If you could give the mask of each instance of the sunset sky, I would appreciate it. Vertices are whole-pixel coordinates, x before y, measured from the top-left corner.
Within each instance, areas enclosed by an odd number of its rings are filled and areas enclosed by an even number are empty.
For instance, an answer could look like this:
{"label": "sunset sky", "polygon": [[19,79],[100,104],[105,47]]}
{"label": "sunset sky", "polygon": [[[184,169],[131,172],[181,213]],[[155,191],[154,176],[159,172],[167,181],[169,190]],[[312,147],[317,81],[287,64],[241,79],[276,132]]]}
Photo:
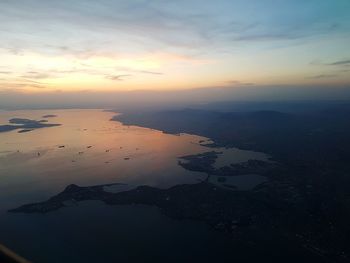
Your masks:
{"label": "sunset sky", "polygon": [[171,90],[209,87],[262,86],[270,85],[321,86],[342,86],[350,84],[350,0],[263,0],[171,1],[65,0],[55,1],[39,0],[0,0],[0,91],[26,93],[88,91],[100,92],[142,90]]}

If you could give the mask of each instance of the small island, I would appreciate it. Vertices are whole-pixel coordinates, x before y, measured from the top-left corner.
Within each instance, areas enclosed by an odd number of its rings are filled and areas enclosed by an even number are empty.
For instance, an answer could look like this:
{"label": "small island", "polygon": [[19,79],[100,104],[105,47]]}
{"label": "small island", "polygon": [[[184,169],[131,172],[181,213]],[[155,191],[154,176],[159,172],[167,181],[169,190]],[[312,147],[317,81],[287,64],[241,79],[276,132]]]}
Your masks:
{"label": "small island", "polygon": [[208,174],[213,174],[215,170],[213,166],[215,162],[218,157],[218,154],[220,154],[223,152],[212,151],[193,155],[191,155],[179,157],[180,161],[177,163],[185,169],[192,171],[204,172]]}
{"label": "small island", "polygon": [[21,129],[23,130],[19,130],[18,133],[24,133],[32,131],[32,129]]}
{"label": "small island", "polygon": [[43,115],[42,118],[53,118],[58,116],[53,114],[49,114],[47,115]]}
{"label": "small island", "polygon": [[20,129],[19,133],[24,133],[29,132],[35,129],[41,128],[50,127],[60,126],[62,124],[53,124],[47,123],[47,120],[34,120],[22,118],[13,118],[9,120],[10,124],[2,125],[0,125],[0,132],[5,132]]}

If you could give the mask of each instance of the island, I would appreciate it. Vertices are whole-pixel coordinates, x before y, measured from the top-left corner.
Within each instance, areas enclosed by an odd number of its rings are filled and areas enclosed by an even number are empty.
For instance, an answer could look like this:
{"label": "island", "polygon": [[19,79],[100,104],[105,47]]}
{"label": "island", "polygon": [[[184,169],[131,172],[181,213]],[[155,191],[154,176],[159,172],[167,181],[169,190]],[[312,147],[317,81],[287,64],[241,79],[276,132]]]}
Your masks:
{"label": "island", "polygon": [[42,118],[53,118],[58,116],[53,114],[49,114],[47,115],[43,115]]}
{"label": "island", "polygon": [[19,130],[18,133],[23,133],[32,131],[32,129],[22,129],[24,130]]}
{"label": "island", "polygon": [[9,120],[10,124],[2,125],[0,125],[0,132],[5,132],[20,129],[19,133],[23,133],[32,131],[32,130],[40,128],[51,127],[59,126],[62,124],[55,124],[47,123],[47,120],[34,120],[22,118],[13,118]]}
{"label": "island", "polygon": [[215,162],[218,157],[218,154],[220,154],[223,152],[211,151],[194,155],[190,155],[179,157],[179,162],[177,163],[185,169],[192,171],[204,172],[208,174],[212,174],[216,172],[213,166]]}

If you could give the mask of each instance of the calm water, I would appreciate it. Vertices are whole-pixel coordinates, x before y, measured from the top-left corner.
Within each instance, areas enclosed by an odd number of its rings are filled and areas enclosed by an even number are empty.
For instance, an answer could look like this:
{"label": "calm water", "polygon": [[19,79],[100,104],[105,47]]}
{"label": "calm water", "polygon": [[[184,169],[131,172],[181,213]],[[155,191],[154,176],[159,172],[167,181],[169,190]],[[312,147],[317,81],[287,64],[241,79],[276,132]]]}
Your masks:
{"label": "calm water", "polygon": [[[214,259],[218,252],[226,255],[231,239],[211,230],[205,225],[197,222],[172,220],[160,214],[156,208],[140,206],[116,206],[110,207],[97,202],[85,202],[44,215],[8,214],[6,210],[27,203],[44,200],[61,191],[69,184],[91,185],[120,182],[132,187],[144,184],[160,187],[168,187],[182,183],[194,183],[205,178],[206,174],[188,171],[177,165],[179,156],[201,153],[214,150],[197,143],[207,138],[185,134],[177,135],[164,134],[160,131],[134,126],[125,126],[121,123],[109,120],[115,114],[98,110],[39,110],[37,111],[0,111],[0,125],[7,124],[9,119],[16,117],[40,120],[43,115],[54,114],[58,117],[48,118],[49,122],[63,124],[57,127],[44,128],[24,133],[15,131],[0,133],[0,241],[35,262],[100,262],[119,259],[125,263],[130,256],[135,260],[150,259],[174,261],[183,260],[191,255],[197,259]],[[267,155],[236,149],[214,149],[222,152],[215,165],[218,167],[251,159],[267,159]],[[247,188],[263,181],[260,177],[257,183],[247,183],[241,177],[233,183]]]}

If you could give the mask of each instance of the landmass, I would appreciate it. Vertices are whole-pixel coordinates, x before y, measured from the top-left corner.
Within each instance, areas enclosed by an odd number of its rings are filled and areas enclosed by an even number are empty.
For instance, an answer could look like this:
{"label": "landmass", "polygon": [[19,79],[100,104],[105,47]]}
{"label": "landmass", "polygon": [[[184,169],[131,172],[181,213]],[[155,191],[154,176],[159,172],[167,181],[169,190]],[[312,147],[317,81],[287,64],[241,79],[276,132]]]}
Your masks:
{"label": "landmass", "polygon": [[[61,193],[44,202],[25,205],[10,211],[20,213],[46,213],[65,207],[65,201],[100,200],[109,205],[124,205],[139,204],[157,206],[161,212],[172,218],[197,220],[205,222],[215,229],[229,233],[236,239],[255,244],[260,244],[266,241],[276,245],[282,240],[297,244],[320,257],[319,262],[349,262],[350,248],[350,199],[349,194],[350,150],[350,126],[347,113],[339,110],[304,114],[283,113],[266,111],[243,113],[228,113],[192,110],[149,113],[130,113],[126,115],[118,115],[114,120],[121,120],[128,125],[138,125],[158,129],[177,134],[183,132],[200,135],[212,139],[213,144],[225,147],[237,147],[245,149],[265,152],[271,155],[275,161],[271,162],[253,160],[220,168],[213,167],[219,152],[213,151],[201,154],[180,157],[179,164],[187,170],[204,172],[210,175],[215,175],[226,188],[212,184],[209,180],[191,185],[178,185],[165,190],[147,186],[141,186],[132,190],[116,193],[105,192],[103,186],[80,187],[76,185],[70,185]],[[226,183],[229,176],[253,174],[265,175],[269,180],[256,186],[252,189],[243,191]]]}
{"label": "landmass", "polygon": [[266,177],[270,177],[271,173],[282,166],[279,163],[270,161],[254,160],[248,160],[245,162],[238,163],[218,168],[213,167],[219,154],[222,154],[222,152],[214,151],[202,153],[195,155],[191,155],[179,157],[179,162],[177,163],[185,169],[192,171],[203,172],[209,175],[222,176],[233,176],[255,174],[261,175]]}
{"label": "landmass", "polygon": [[[242,112],[227,112],[199,109],[135,112],[129,112],[114,117],[114,120],[120,121],[126,125],[134,125],[156,129],[173,134],[188,133],[210,138],[213,142],[213,147],[236,147],[242,149],[267,153],[273,158],[274,162],[268,162],[253,160],[216,169],[213,165],[216,158],[213,152],[202,155],[185,157],[179,161],[179,165],[189,170],[205,172],[212,175],[218,176],[218,180],[225,184],[226,179],[230,176],[249,174],[258,174],[267,177],[268,181],[243,194],[246,198],[242,203],[249,207],[251,214],[259,218],[265,218],[267,223],[270,219],[273,230],[267,225],[257,223],[255,231],[260,232],[263,228],[267,228],[271,231],[264,234],[272,236],[275,231],[300,238],[305,247],[317,253],[335,256],[331,262],[349,262],[350,245],[350,199],[349,195],[350,183],[350,124],[349,120],[350,106],[339,104],[331,107],[327,103],[326,108],[318,108],[311,111],[294,111],[282,112],[269,110]],[[238,192],[243,193],[235,188],[230,190],[235,199]],[[232,210],[237,208],[232,204]],[[225,210],[231,208],[227,206]]]}
{"label": "landmass", "polygon": [[22,129],[24,130],[19,130],[18,133],[23,133],[32,131],[34,129]]}
{"label": "landmass", "polygon": [[49,114],[47,115],[43,115],[42,118],[53,118],[58,116],[53,114]]}
{"label": "landmass", "polygon": [[195,155],[191,155],[179,157],[180,161],[178,163],[179,165],[188,170],[193,171],[204,172],[208,174],[214,174],[215,170],[213,166],[218,156],[216,156],[222,152],[211,151]]}
{"label": "landmass", "polygon": [[314,112],[300,113],[269,111],[239,112],[223,112],[193,109],[160,111],[128,112],[114,116],[112,120],[120,121],[126,125],[134,125],[156,129],[172,134],[189,133],[209,138],[214,142],[215,146],[230,147],[267,153],[279,161],[298,162],[306,160],[311,165],[318,165],[328,161],[346,162],[350,156],[350,124],[348,118],[350,111],[350,106],[343,109],[336,108],[326,109]]}
{"label": "landmass", "polygon": [[342,262],[348,260],[348,242],[350,242],[350,232],[343,229],[338,233],[338,223],[333,216],[336,210],[332,209],[326,214],[314,207],[310,207],[303,202],[302,193],[285,182],[269,182],[250,191],[241,191],[227,190],[207,182],[201,182],[196,184],[177,185],[168,189],[160,189],[148,186],[140,186],[131,190],[117,193],[107,192],[103,189],[105,185],[82,187],[73,184],[66,187],[64,191],[44,202],[24,205],[9,212],[16,213],[47,213],[65,207],[66,201],[74,201],[99,200],[109,205],[124,205],[139,204],[157,206],[163,214],[175,219],[186,219],[197,220],[205,222],[218,231],[223,231],[230,234],[235,238],[243,242],[258,243],[264,239],[287,240],[293,244],[297,244],[314,253],[327,262]]}
{"label": "landmass", "polygon": [[5,132],[20,129],[19,133],[22,133],[31,131],[35,129],[42,128],[59,126],[62,124],[55,124],[47,123],[47,120],[34,120],[22,118],[13,118],[9,120],[10,124],[2,125],[0,125],[0,132]]}

